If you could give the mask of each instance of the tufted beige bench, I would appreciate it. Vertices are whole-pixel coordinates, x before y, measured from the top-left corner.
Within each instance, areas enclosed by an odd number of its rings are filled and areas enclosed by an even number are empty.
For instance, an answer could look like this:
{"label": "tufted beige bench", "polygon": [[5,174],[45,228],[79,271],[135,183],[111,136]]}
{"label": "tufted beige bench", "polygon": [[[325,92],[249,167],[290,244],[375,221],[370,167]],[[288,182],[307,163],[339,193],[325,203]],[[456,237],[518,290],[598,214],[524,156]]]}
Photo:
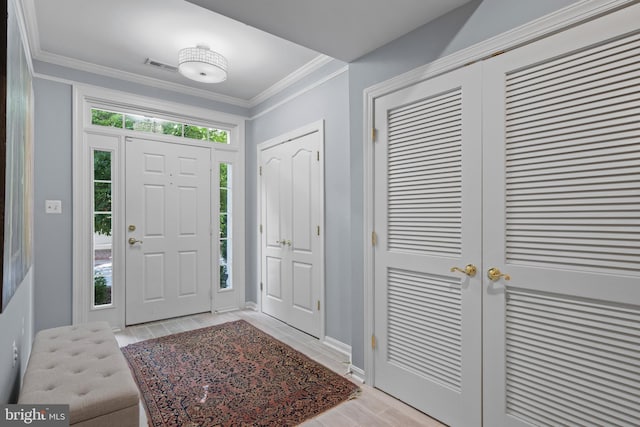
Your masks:
{"label": "tufted beige bench", "polygon": [[35,338],[19,398],[19,404],[70,404],[69,415],[71,425],[87,427],[111,426],[126,427],[139,425],[138,390],[125,359],[107,322],[95,322],[80,325],[61,327],[40,331]]}

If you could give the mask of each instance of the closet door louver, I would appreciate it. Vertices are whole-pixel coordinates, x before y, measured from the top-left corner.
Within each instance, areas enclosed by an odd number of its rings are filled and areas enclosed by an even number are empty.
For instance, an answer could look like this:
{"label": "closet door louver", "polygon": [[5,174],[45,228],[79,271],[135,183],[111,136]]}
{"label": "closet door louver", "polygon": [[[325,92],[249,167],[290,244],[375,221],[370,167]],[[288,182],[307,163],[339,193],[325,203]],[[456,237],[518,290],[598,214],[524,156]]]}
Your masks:
{"label": "closet door louver", "polygon": [[388,112],[388,245],[390,250],[400,250],[424,253],[459,256],[461,252],[462,146],[462,95],[460,87],[456,89]]}
{"label": "closet door louver", "polygon": [[640,124],[640,33],[629,36],[531,67],[506,74],[506,246],[507,262],[559,268],[577,268],[583,270],[640,272]]}
{"label": "closet door louver", "polygon": [[[486,61],[484,94],[494,94],[484,100],[484,251],[486,267],[499,267],[512,280],[487,281],[484,310],[485,425],[520,426],[592,425],[621,426],[640,426],[640,59],[640,7],[636,5]],[[503,170],[495,159],[505,160]]]}
{"label": "closet door louver", "polygon": [[481,350],[481,288],[479,276],[470,277],[450,269],[480,262],[481,232],[477,214],[480,210],[480,69],[478,64],[397,92],[376,100],[376,125],[379,137],[375,144],[375,232],[378,237],[375,247],[375,372],[374,385],[450,425],[476,425],[480,424]]}

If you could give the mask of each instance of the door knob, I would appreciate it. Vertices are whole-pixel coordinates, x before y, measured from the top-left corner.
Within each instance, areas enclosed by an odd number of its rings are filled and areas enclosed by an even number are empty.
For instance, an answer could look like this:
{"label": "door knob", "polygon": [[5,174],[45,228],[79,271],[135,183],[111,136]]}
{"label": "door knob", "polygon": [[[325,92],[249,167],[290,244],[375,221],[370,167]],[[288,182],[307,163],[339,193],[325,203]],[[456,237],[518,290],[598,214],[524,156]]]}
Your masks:
{"label": "door knob", "polygon": [[476,266],[472,264],[468,264],[464,269],[462,269],[458,267],[451,267],[450,271],[452,272],[457,271],[462,273],[465,274],[470,277],[474,277],[476,274],[477,270]]}
{"label": "door knob", "polygon": [[285,240],[287,241],[283,241],[283,243],[289,246],[293,245],[292,244],[292,241],[290,240]]}
{"label": "door knob", "polygon": [[128,243],[131,245],[138,243],[142,244],[143,242],[142,240],[138,240],[132,237],[128,239]]}
{"label": "door knob", "polygon": [[487,275],[490,280],[495,281],[501,279],[499,278],[504,278],[505,281],[508,281],[512,278],[507,274],[502,274],[498,268],[493,267],[488,270]]}

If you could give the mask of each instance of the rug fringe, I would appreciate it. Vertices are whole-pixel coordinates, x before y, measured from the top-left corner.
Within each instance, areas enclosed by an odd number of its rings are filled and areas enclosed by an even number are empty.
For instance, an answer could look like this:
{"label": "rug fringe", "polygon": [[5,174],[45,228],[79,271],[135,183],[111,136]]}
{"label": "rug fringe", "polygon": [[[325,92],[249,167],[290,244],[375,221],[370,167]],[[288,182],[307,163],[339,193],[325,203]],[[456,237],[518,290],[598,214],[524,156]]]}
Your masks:
{"label": "rug fringe", "polygon": [[361,388],[359,386],[357,389],[353,391],[349,397],[348,396],[347,401],[353,400],[356,399],[361,396],[362,392]]}

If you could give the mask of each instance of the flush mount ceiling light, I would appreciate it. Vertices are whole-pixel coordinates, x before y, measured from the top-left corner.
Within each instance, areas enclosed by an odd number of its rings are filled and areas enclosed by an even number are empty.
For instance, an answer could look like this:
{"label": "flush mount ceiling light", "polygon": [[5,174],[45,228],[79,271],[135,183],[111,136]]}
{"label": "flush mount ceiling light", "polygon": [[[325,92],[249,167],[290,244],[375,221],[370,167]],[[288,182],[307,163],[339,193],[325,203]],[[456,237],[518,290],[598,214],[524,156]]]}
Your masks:
{"label": "flush mount ceiling light", "polygon": [[199,82],[210,83],[217,83],[225,81],[227,77],[227,61],[225,57],[218,53],[210,50],[207,46],[197,45],[199,46],[186,48],[179,50],[179,72],[186,77]]}

